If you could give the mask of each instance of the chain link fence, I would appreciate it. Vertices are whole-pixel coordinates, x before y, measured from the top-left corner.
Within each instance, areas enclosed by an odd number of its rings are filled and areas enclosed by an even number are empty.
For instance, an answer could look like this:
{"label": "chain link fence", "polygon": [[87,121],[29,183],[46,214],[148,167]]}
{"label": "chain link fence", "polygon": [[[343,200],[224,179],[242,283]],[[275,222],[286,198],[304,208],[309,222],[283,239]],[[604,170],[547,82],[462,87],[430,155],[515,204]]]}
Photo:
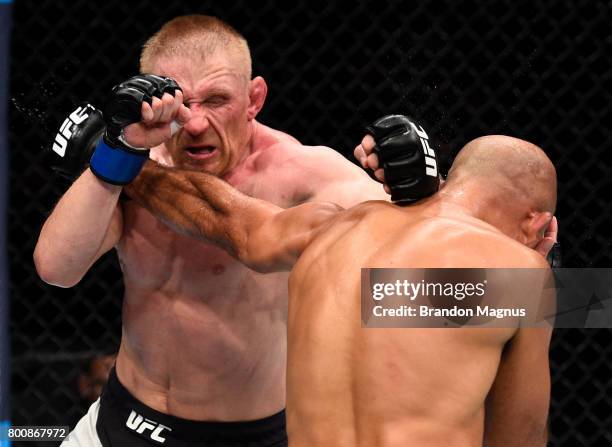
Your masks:
{"label": "chain link fence", "polygon": [[[531,140],[545,149],[557,167],[559,180],[558,218],[565,267],[610,267],[612,174],[606,155],[611,146],[612,58],[612,2],[509,0],[505,1],[335,2],[316,0],[287,2],[137,1],[78,2],[17,0],[15,5],[11,73],[11,208],[9,218],[9,257],[11,264],[13,424],[74,424],[86,409],[79,392],[79,376],[90,357],[118,350],[122,289],[120,272],[114,253],[102,258],[76,288],[60,290],[39,281],[31,257],[41,224],[67,186],[51,175],[45,150],[66,113],[84,99],[100,106],[113,84],[136,73],[140,46],[164,22],[177,15],[196,13],[213,14],[229,22],[247,37],[253,53],[255,75],[263,75],[269,85],[269,96],[260,121],[294,135],[306,144],[326,144],[348,156],[363,133],[362,125],[387,112],[406,113],[422,120],[436,141],[447,168],[457,150],[468,140],[484,134],[507,134]],[[612,339],[610,330],[559,330],[554,334],[552,352],[553,394],[550,423],[550,446],[612,446]]]}

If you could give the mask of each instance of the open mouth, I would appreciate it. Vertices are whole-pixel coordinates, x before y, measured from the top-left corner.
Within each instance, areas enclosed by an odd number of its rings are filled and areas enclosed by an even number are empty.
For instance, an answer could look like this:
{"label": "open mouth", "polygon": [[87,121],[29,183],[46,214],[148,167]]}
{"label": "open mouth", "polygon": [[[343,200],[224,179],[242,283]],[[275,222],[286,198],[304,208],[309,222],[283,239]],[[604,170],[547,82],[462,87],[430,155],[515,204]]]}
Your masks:
{"label": "open mouth", "polygon": [[217,150],[214,146],[200,146],[196,147],[187,147],[185,150],[189,157],[199,159],[205,159],[211,157],[215,154]]}

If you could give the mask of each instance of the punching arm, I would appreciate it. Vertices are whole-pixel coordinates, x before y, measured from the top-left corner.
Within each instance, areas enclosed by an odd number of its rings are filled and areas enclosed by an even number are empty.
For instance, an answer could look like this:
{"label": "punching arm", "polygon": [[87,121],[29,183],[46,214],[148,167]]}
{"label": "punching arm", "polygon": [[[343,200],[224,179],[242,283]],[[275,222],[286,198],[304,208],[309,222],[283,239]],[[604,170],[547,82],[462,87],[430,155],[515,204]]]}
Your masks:
{"label": "punching arm", "polygon": [[206,173],[166,168],[149,161],[145,166],[140,175],[126,190],[132,198],[178,232],[200,240],[211,242],[223,248],[250,268],[262,272],[289,270],[320,228],[338,213],[340,207],[327,203],[308,203],[285,210],[267,202],[246,196],[222,180]]}

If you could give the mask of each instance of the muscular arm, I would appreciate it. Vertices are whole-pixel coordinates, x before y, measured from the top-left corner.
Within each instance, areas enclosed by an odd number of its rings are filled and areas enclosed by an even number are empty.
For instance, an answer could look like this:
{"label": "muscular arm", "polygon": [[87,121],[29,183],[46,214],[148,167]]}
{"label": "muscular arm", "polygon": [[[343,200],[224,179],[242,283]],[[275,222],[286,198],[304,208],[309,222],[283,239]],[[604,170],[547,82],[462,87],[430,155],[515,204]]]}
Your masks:
{"label": "muscular arm", "polygon": [[[547,419],[550,401],[550,391],[549,348],[552,332],[551,321],[538,321],[538,315],[555,315],[555,296],[554,289],[547,286],[551,273],[548,265],[540,255],[532,252],[529,261],[522,266],[537,269],[537,274],[522,275],[521,284],[508,285],[528,301],[522,304],[527,310],[528,316],[523,320],[522,326],[504,347],[495,380],[487,397],[485,407],[485,447],[545,447],[547,440]],[[521,303],[519,298],[515,303]]]}
{"label": "muscular arm", "polygon": [[97,259],[117,243],[122,233],[122,214],[118,203],[121,187],[110,185],[99,180],[87,169],[72,185],[62,197],[51,214],[44,223],[34,252],[34,260],[38,274],[44,282],[63,287],[71,287],[78,282]]}
{"label": "muscular arm", "polygon": [[550,378],[548,352],[552,329],[534,328],[524,328],[519,330],[504,350],[496,378],[486,402],[485,431],[484,447],[545,447],[547,439],[547,419],[550,397]]}
{"label": "muscular arm", "polygon": [[225,182],[211,175],[199,172],[171,169],[149,162],[134,182],[125,191],[136,201],[170,226],[192,237],[219,245],[250,268],[262,272],[289,270],[317,232],[336,215],[341,208],[331,203],[309,203],[285,210],[270,203],[244,195]]}
{"label": "muscular arm", "polygon": [[[106,123],[101,113],[90,105],[79,107],[65,120],[57,137],[64,142],[63,147],[53,149],[62,158],[57,161],[58,169],[73,179],[89,162],[89,166],[72,185],[60,200],[42,228],[34,254],[34,259],[38,273],[46,282],[66,287],[76,284],[95,261],[119,241],[123,232],[123,216],[118,201],[122,188],[111,184],[121,185],[131,181],[148,153],[141,151],[134,152],[134,148],[154,147],[170,137],[172,120],[181,125],[190,119],[190,111],[183,104],[182,93],[175,82],[169,79],[144,74],[119,84],[113,89],[107,102]],[[128,139],[127,144],[119,137],[123,134]],[[105,144],[98,144],[103,133]],[[174,94],[169,93],[168,89],[174,89]],[[138,107],[142,113],[138,117]],[[108,184],[99,178],[107,179]]]}

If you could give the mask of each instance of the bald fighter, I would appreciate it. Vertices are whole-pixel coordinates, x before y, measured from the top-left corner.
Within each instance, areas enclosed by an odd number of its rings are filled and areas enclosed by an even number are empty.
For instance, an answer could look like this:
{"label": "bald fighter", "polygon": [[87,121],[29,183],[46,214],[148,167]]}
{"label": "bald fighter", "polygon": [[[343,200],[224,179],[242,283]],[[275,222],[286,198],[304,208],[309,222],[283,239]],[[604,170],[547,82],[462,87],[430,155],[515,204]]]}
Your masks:
{"label": "bald fighter", "polygon": [[[284,210],[268,202],[249,198],[212,176],[176,171],[149,163],[130,191],[160,218],[192,235],[223,246],[248,266],[259,271],[291,270],[289,289],[287,393],[287,420],[290,443],[292,447],[331,446],[445,446],[544,447],[550,383],[548,365],[549,329],[362,329],[360,321],[360,271],[361,267],[522,268],[548,269],[545,259],[534,250],[545,238],[556,204],[556,175],[553,165],[541,149],[528,142],[505,136],[486,136],[470,142],[460,151],[440,192],[405,209],[377,200],[345,210],[333,203],[308,203]],[[372,155],[373,141],[369,136],[362,143],[364,163],[376,169],[379,161]],[[187,207],[199,212],[187,214],[180,211]],[[182,198],[179,205],[174,199],[178,190]]]}

